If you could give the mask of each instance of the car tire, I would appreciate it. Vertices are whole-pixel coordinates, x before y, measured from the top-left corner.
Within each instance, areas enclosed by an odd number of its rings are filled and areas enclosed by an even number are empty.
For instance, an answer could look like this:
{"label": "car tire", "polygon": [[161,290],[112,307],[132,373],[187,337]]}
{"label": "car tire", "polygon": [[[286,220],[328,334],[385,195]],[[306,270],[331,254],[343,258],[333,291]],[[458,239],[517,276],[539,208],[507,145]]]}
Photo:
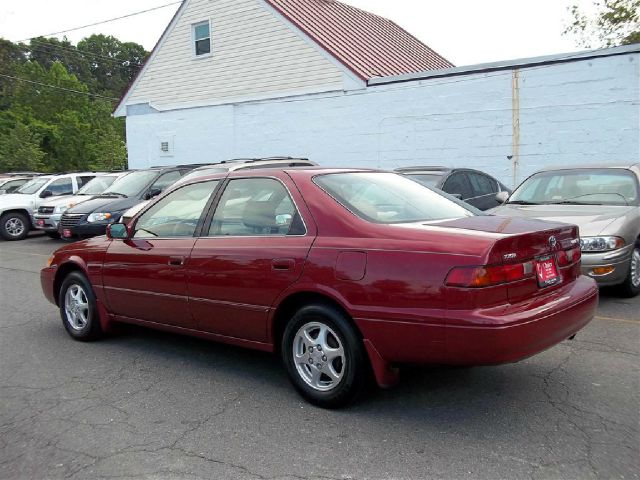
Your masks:
{"label": "car tire", "polygon": [[52,239],[60,239],[61,237],[60,233],[56,232],[45,232],[48,237]]}
{"label": "car tire", "polygon": [[291,381],[298,392],[311,403],[322,408],[338,408],[349,404],[355,400],[368,382],[370,370],[363,342],[344,313],[331,305],[316,304],[306,306],[297,311],[286,327],[283,335],[281,348],[282,358]]}
{"label": "car tire", "polygon": [[0,235],[4,239],[10,241],[22,240],[27,237],[30,229],[30,220],[25,214],[18,212],[9,212],[4,214],[0,218]]}
{"label": "car tire", "polygon": [[638,240],[633,251],[628,275],[621,287],[621,292],[623,296],[629,298],[634,297],[640,294],[640,240]]}
{"label": "car tire", "polygon": [[103,332],[100,323],[95,295],[91,286],[84,274],[77,272],[71,272],[64,280],[61,286],[59,296],[60,315],[64,326],[69,335],[76,340],[83,341],[90,341],[95,340],[103,336]]}

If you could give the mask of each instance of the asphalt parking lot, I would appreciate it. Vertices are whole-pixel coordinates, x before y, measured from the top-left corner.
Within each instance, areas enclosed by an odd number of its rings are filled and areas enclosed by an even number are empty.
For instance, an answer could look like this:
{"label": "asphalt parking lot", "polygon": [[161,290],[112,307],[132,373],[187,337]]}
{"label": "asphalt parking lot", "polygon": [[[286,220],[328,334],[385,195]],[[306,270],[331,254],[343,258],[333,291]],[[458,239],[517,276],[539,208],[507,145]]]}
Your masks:
{"label": "asphalt parking lot", "polygon": [[290,386],[278,359],[270,355],[137,328],[126,328],[122,333],[92,344],[73,342],[64,331],[57,310],[42,297],[38,274],[50,253],[62,244],[36,234],[22,242],[0,242],[0,478],[127,478],[286,479],[556,478],[569,479],[608,478],[632,479],[640,477],[640,368],[640,299],[620,299],[612,291],[603,291],[597,318],[576,337],[524,362],[505,366],[467,369],[437,368],[405,368],[400,386],[388,391],[373,390],[354,407],[339,411],[322,411],[303,402]]}

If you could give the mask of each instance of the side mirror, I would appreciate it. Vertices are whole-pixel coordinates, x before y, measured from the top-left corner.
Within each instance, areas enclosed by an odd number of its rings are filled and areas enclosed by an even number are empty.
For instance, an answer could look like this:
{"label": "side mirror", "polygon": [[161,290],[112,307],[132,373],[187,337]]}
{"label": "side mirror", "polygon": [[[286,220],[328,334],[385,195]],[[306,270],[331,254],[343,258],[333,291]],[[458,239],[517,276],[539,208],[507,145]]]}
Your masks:
{"label": "side mirror", "polygon": [[162,191],[161,189],[157,188],[152,188],[144,195],[144,199],[147,200],[159,195]]}
{"label": "side mirror", "polygon": [[125,224],[119,223],[115,223],[107,225],[106,234],[107,238],[112,239],[129,239],[131,235],[130,234],[129,230]]}
{"label": "side mirror", "polygon": [[49,190],[45,190],[40,194],[40,198],[47,198],[53,196],[53,192]]}
{"label": "side mirror", "polygon": [[495,199],[501,204],[502,204],[506,203],[510,196],[508,192],[504,191],[503,191],[496,193]]}

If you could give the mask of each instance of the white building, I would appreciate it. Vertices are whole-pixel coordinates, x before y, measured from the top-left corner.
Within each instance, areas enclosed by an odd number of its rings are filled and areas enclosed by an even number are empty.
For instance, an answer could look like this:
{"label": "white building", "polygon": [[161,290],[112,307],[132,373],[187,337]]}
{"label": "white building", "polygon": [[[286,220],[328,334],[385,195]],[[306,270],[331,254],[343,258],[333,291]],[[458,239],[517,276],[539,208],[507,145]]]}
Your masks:
{"label": "white building", "polygon": [[289,155],[307,157],[325,166],[396,168],[400,166],[437,165],[478,168],[512,186],[534,171],[548,165],[630,161],[640,159],[640,45],[587,52],[457,68],[390,21],[332,0],[185,0],[116,110],[115,116],[126,116],[130,168],[140,168],[153,165],[213,162],[236,157]]}

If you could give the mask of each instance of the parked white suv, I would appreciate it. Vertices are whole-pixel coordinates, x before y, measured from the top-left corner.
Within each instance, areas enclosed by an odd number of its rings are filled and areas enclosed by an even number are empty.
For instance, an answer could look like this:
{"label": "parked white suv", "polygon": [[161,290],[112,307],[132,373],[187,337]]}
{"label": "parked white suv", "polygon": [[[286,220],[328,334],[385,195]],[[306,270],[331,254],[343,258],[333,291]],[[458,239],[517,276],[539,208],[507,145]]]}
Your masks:
{"label": "parked white suv", "polygon": [[0,196],[0,236],[6,240],[21,240],[25,238],[34,224],[33,216],[45,199],[55,196],[74,194],[85,184],[96,176],[96,172],[77,173],[41,176],[35,178],[25,184],[13,193]]}

